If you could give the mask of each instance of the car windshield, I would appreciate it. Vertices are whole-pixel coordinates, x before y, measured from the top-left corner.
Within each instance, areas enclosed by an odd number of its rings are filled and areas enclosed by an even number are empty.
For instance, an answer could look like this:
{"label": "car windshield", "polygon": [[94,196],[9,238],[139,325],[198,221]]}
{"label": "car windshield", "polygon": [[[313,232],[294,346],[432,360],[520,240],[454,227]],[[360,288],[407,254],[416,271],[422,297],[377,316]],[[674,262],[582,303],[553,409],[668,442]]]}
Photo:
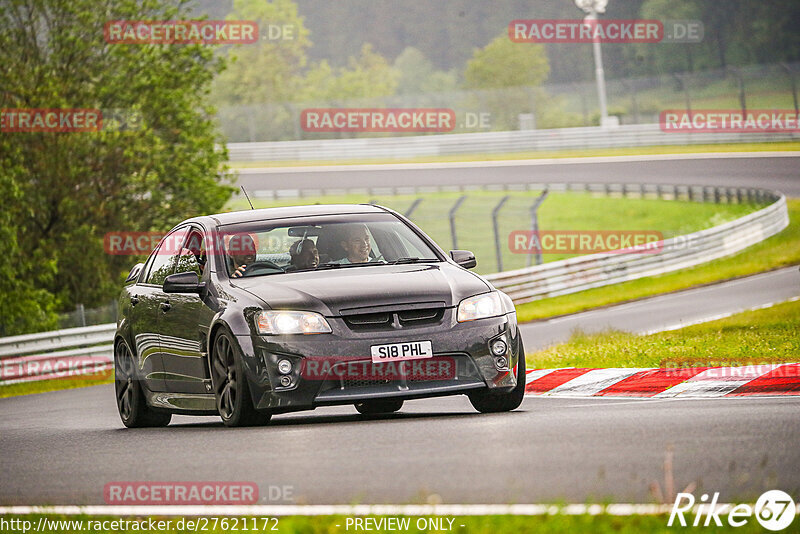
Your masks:
{"label": "car windshield", "polygon": [[235,278],[356,267],[366,267],[393,264],[441,261],[432,248],[413,230],[394,215],[387,213],[334,215],[263,221],[223,226],[220,230],[224,261],[230,277]]}

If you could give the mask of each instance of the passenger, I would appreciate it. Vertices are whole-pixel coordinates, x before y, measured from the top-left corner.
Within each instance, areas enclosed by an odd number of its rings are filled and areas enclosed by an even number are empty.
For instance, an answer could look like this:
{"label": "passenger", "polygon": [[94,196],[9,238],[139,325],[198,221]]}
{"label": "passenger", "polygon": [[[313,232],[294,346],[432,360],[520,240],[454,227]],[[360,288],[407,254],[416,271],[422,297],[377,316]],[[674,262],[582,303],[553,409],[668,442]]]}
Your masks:
{"label": "passenger", "polygon": [[347,224],[344,233],[344,238],[340,243],[342,249],[346,252],[346,256],[342,259],[331,262],[340,264],[365,263],[372,261],[370,257],[371,245],[369,233],[365,224]]}
{"label": "passenger", "polygon": [[248,233],[231,236],[228,242],[228,251],[233,264],[233,271],[231,275],[232,278],[237,278],[242,276],[248,265],[252,264],[256,259],[256,247],[254,239]]}
{"label": "passenger", "polygon": [[304,269],[312,269],[317,267],[319,263],[319,254],[316,246],[313,240],[309,239],[301,239],[292,244],[289,250],[291,258],[291,265],[295,270]]}

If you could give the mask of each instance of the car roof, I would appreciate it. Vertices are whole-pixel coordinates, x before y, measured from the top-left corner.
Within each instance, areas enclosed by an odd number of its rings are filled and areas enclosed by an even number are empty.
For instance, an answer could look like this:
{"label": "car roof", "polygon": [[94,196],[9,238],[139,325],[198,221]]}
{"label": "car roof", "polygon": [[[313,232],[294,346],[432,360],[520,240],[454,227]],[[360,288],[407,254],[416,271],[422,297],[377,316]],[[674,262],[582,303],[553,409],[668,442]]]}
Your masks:
{"label": "car roof", "polygon": [[385,213],[386,209],[379,206],[364,204],[333,204],[325,205],[315,204],[313,205],[302,205],[237,211],[192,218],[182,223],[197,222],[213,226],[225,225],[258,221],[300,217],[346,214]]}

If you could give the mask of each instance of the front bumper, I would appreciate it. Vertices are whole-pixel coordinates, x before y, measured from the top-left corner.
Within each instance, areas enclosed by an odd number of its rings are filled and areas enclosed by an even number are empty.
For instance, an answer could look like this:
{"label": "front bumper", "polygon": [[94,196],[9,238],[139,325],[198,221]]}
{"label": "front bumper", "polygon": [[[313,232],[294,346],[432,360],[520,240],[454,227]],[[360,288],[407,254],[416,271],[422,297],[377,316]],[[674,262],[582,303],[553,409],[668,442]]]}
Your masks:
{"label": "front bumper", "polygon": [[[314,408],[323,405],[351,404],[364,400],[388,398],[409,399],[468,393],[473,390],[489,388],[498,392],[508,391],[516,385],[515,369],[519,355],[519,342],[515,314],[461,323],[455,322],[455,309],[446,309],[441,319],[434,324],[409,326],[394,325],[390,328],[368,331],[350,329],[342,317],[327,318],[332,328],[331,334],[270,336],[237,336],[244,354],[254,407],[276,413]],[[410,341],[431,341],[434,358],[398,362],[392,367],[371,364],[371,346]],[[501,335],[506,341],[508,367],[497,369],[489,344]],[[286,358],[292,362],[292,371],[286,375],[278,371],[277,362]],[[286,386],[279,383],[282,376],[290,376],[291,384]]]}

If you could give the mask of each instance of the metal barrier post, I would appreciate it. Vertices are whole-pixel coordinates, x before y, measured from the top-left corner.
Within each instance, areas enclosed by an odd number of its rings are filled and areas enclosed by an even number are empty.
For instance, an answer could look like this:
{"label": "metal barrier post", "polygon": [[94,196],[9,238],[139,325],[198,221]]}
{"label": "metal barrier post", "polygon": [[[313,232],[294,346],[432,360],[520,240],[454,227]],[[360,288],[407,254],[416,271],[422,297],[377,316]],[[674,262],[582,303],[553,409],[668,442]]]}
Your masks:
{"label": "metal barrier post", "polygon": [[[531,217],[531,229],[534,236],[538,234],[539,227],[538,226],[538,209],[542,203],[546,198],[548,194],[548,190],[546,187],[534,202],[530,209]],[[537,251],[535,255],[537,265],[542,265],[542,256],[540,251]],[[531,267],[531,255],[528,254],[526,262],[526,266]]]}
{"label": "metal barrier post", "polygon": [[497,264],[498,272],[503,272],[502,261],[502,254],[499,231],[498,218],[500,210],[510,197],[510,196],[506,194],[492,210],[492,221],[494,233]]}
{"label": "metal barrier post", "polygon": [[457,200],[449,212],[449,217],[453,247],[453,249],[458,249],[457,240],[457,236],[455,222],[455,218],[456,212],[464,201],[467,199],[467,195],[463,195]]}
{"label": "metal barrier post", "polygon": [[411,218],[411,216],[414,211],[422,201],[424,199],[421,197],[417,197],[412,203],[409,207],[404,214],[405,217],[410,218]]}

